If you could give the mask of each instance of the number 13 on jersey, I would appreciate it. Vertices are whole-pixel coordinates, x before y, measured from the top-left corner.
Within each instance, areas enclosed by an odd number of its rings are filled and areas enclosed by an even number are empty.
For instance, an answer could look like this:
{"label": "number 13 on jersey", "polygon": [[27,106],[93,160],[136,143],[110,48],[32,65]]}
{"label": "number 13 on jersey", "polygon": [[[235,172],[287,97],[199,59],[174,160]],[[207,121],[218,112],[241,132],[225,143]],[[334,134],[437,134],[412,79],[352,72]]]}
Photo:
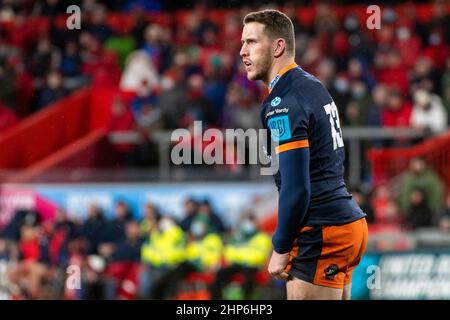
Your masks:
{"label": "number 13 on jersey", "polygon": [[325,111],[328,116],[329,116],[329,120],[331,125],[331,131],[333,143],[333,147],[335,151],[338,148],[344,147],[344,144],[341,131],[338,111],[335,103],[333,100],[333,102],[324,106]]}

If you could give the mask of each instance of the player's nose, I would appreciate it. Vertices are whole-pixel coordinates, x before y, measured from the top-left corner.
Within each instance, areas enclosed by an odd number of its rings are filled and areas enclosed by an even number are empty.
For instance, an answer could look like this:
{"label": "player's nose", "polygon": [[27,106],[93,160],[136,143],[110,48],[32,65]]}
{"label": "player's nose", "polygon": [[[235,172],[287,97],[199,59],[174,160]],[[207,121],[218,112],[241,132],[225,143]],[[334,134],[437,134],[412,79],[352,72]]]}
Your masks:
{"label": "player's nose", "polygon": [[245,43],[244,43],[241,48],[240,53],[240,55],[241,57],[248,56],[248,51],[246,47]]}

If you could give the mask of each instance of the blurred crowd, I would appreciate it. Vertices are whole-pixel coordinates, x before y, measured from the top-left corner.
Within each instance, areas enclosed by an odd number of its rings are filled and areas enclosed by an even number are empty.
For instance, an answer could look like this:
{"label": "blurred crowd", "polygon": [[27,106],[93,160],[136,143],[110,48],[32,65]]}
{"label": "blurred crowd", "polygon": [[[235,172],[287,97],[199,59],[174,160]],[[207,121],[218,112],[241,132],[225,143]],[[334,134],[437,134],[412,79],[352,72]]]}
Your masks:
{"label": "blurred crowd", "polygon": [[[225,22],[222,26],[211,18],[206,7],[200,4],[188,13],[184,23],[177,23],[175,18],[168,24],[157,23],[147,16],[145,10],[158,10],[143,5],[154,1],[103,1],[87,0],[81,2],[81,30],[68,30],[65,24],[57,23],[59,15],[67,18],[65,2],[57,0],[23,1],[1,0],[0,5],[0,96],[3,128],[12,123],[15,117],[22,117],[41,109],[84,85],[118,86],[122,89],[136,91],[136,98],[122,112],[124,127],[140,126],[150,130],[154,127],[168,129],[187,127],[195,120],[201,120],[207,126],[226,128],[243,128],[258,127],[258,107],[265,90],[259,85],[247,80],[239,55],[242,18],[252,7],[233,11],[225,16]],[[369,30],[359,16],[350,10],[342,19],[338,19],[331,6],[318,2],[313,23],[308,25],[299,19],[293,2],[287,2],[281,9],[292,18],[296,31],[297,61],[301,67],[317,76],[329,89],[339,108],[344,126],[364,125],[390,127],[413,127],[425,133],[438,133],[447,129],[450,106],[450,33],[447,26],[450,20],[445,1],[437,0],[432,3],[432,14],[426,23],[418,20],[414,3],[405,3],[396,11],[388,7],[382,11],[382,29]],[[132,14],[132,27],[113,27],[108,15],[119,12]],[[48,17],[50,26],[41,28],[29,22],[36,17]]]}
{"label": "blurred crowd", "polygon": [[[15,299],[222,299],[257,298],[261,299],[282,298],[284,293],[280,282],[270,279],[266,271],[268,259],[272,248],[269,226],[257,219],[260,215],[252,210],[243,210],[239,218],[231,224],[223,221],[223,212],[216,212],[209,200],[196,197],[185,199],[182,213],[178,218],[151,203],[144,204],[140,215],[131,211],[128,203],[120,200],[116,202],[112,213],[106,212],[94,202],[88,205],[86,214],[74,215],[60,208],[53,219],[43,219],[39,212],[31,210],[19,210],[0,232],[0,296]],[[353,197],[367,215],[371,235],[370,250],[413,249],[402,237],[418,230],[433,230],[433,234],[450,234],[450,195],[445,196],[445,188],[438,176],[428,167],[426,161],[420,158],[413,158],[409,167],[391,186],[382,185],[370,194],[362,190],[352,190]],[[400,238],[378,241],[373,236],[385,232]]]}
{"label": "blurred crowd", "polygon": [[446,233],[450,233],[450,197],[445,184],[437,174],[428,165],[426,160],[419,157],[411,159],[408,168],[402,174],[395,178],[390,183],[381,185],[376,188],[367,190],[363,188],[351,190],[353,197],[367,215],[368,222],[372,225],[372,232],[388,230],[399,232],[411,231],[423,228],[432,228]]}
{"label": "blurred crowd", "polygon": [[[115,205],[113,219],[107,219],[99,206],[91,203],[86,219],[78,221],[61,209],[53,221],[41,221],[38,213],[34,211],[19,211],[1,233],[0,242],[0,269],[1,275],[0,292],[14,299],[44,299],[48,298],[83,299],[169,299],[198,297],[191,294],[201,295],[205,298],[259,298],[264,291],[254,289],[259,284],[267,286],[269,280],[264,269],[271,249],[270,236],[259,228],[253,212],[245,211],[233,227],[226,226],[207,200],[186,199],[183,218],[178,220],[167,214],[161,214],[158,208],[151,204],[145,205],[143,217],[138,220],[124,201],[118,201]],[[233,282],[242,286],[242,292],[229,292]],[[199,284],[203,284],[203,288],[198,288]]]}

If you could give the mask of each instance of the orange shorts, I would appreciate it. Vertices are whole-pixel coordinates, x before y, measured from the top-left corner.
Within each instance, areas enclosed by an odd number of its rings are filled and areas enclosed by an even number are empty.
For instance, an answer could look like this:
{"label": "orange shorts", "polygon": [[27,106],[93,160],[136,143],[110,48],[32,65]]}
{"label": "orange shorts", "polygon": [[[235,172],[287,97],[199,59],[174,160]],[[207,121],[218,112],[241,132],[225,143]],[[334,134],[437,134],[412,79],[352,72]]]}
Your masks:
{"label": "orange shorts", "polygon": [[368,230],[366,220],[367,219],[363,218],[356,221],[343,225],[310,227],[305,227],[301,229],[290,255],[290,261],[284,270],[292,276],[307,282],[317,285],[335,288],[342,288],[346,285],[350,284],[353,270],[359,263],[365,251],[368,238]]}

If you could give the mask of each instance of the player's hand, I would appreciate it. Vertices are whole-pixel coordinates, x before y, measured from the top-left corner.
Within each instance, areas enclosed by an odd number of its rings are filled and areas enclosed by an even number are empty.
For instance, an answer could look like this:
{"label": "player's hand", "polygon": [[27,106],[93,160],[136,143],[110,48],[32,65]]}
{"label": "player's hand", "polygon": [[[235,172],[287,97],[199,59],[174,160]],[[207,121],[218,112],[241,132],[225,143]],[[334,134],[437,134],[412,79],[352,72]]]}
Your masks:
{"label": "player's hand", "polygon": [[278,252],[273,251],[269,264],[268,271],[270,275],[280,280],[287,280],[289,276],[284,270],[287,265],[289,261],[289,253],[281,254],[276,253]]}

